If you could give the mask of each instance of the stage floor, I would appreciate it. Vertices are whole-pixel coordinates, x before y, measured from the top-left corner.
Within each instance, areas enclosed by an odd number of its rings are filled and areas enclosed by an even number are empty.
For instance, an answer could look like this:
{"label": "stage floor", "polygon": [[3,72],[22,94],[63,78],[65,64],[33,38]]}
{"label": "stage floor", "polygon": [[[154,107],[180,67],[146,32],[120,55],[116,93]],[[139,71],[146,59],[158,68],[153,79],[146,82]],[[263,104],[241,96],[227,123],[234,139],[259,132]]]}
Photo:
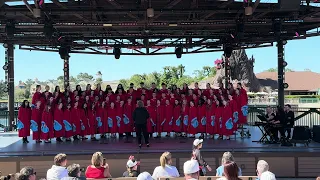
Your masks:
{"label": "stage floor", "polygon": [[[89,141],[91,140],[57,143],[54,139],[51,144],[44,144],[46,143],[37,144],[31,139],[29,144],[23,144],[21,139],[17,137],[17,133],[0,133],[0,156],[4,157],[9,156],[23,156],[54,155],[58,153],[63,152],[68,154],[81,155],[91,154],[96,151],[100,151],[104,153],[111,154],[145,153],[160,153],[165,151],[186,153],[191,151],[193,138],[177,138],[171,137],[158,139],[150,138],[151,147],[143,146],[140,150],[138,147],[135,138],[131,138],[131,143],[126,143],[124,139],[120,138],[112,139],[107,139],[103,141]],[[252,136],[248,138],[241,139],[239,135],[231,137],[231,140],[225,140],[211,139],[205,139],[202,151],[209,152],[222,152],[227,151],[243,153],[276,152],[320,152],[320,143],[311,142],[308,148],[301,144],[297,144],[297,147],[282,147],[278,144],[264,144],[253,142],[251,141],[259,140],[261,136],[261,133],[257,127],[248,127]]]}

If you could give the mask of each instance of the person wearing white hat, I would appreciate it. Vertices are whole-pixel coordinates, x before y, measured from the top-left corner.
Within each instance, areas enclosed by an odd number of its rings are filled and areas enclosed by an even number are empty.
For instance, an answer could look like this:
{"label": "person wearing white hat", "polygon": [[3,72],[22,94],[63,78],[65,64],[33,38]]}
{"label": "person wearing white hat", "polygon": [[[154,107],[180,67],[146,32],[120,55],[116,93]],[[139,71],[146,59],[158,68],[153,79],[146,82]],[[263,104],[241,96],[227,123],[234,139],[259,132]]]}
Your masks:
{"label": "person wearing white hat", "polygon": [[123,174],[123,177],[137,177],[139,173],[138,173],[137,169],[138,169],[139,162],[135,160],[134,156],[130,156],[128,161],[127,162],[126,167],[127,165],[127,172],[126,170]]}
{"label": "person wearing white hat", "polygon": [[189,160],[185,162],[183,167],[185,178],[187,180],[198,180],[199,178],[199,173],[200,169],[198,161],[192,159],[190,160]]}
{"label": "person wearing white hat", "polygon": [[154,180],[150,174],[151,173],[145,172],[141,172],[143,173],[139,174],[139,177],[138,175],[137,180]]}
{"label": "person wearing white hat", "polygon": [[193,148],[192,159],[196,160],[198,163],[200,167],[200,176],[205,176],[206,172],[206,168],[208,171],[212,171],[211,167],[208,165],[201,155],[200,149],[202,148],[203,140],[204,139],[195,139],[193,143]]}

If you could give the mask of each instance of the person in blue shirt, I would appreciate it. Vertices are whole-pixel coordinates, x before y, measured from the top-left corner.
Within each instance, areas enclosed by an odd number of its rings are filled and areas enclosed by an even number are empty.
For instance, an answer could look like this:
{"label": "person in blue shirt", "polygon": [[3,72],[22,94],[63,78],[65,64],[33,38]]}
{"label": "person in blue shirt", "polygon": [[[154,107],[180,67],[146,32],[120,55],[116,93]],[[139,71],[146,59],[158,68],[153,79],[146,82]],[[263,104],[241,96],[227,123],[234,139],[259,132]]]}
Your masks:
{"label": "person in blue shirt", "polygon": [[[235,162],[234,159],[233,155],[229,152],[225,152],[222,157],[221,163],[221,167],[220,165],[216,170],[216,176],[223,176],[224,170],[224,165],[232,162]],[[239,166],[238,176],[242,176],[242,172],[240,167]]]}

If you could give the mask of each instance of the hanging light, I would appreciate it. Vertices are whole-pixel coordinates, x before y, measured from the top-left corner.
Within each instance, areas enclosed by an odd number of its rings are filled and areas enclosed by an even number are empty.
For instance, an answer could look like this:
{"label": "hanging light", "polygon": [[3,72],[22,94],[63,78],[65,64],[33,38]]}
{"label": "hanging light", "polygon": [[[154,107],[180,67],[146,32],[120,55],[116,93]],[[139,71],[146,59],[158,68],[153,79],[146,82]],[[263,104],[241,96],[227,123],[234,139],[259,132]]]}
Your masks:
{"label": "hanging light", "polygon": [[147,17],[151,18],[154,17],[154,9],[152,8],[148,8],[147,11]]}

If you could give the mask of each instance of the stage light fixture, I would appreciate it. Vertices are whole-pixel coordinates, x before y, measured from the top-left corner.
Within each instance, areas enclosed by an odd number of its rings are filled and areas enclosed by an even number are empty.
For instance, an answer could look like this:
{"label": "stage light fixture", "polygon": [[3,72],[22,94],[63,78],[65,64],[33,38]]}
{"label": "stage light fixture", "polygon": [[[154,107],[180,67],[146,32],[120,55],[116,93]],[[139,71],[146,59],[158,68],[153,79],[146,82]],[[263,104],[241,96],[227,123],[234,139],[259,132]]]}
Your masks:
{"label": "stage light fixture", "polygon": [[70,58],[70,54],[69,56],[70,51],[70,47],[65,46],[61,46],[59,49],[59,54],[61,59],[65,60]]}
{"label": "stage light fixture", "polygon": [[286,61],[283,61],[283,67],[286,67],[288,64]]}
{"label": "stage light fixture", "polygon": [[175,53],[177,58],[180,59],[182,57],[183,49],[181,46],[177,46],[175,49]]}
{"label": "stage light fixture", "polygon": [[228,58],[230,58],[233,51],[233,49],[232,45],[224,45],[224,56]]}
{"label": "stage light fixture", "polygon": [[4,67],[3,65],[3,70],[6,71],[8,70],[8,63],[5,63]]}
{"label": "stage light fixture", "polygon": [[283,83],[284,90],[285,88],[286,90],[289,86],[288,83]]}
{"label": "stage light fixture", "polygon": [[115,57],[115,59],[120,59],[121,53],[121,48],[117,47],[115,47],[113,51],[113,53]]}

